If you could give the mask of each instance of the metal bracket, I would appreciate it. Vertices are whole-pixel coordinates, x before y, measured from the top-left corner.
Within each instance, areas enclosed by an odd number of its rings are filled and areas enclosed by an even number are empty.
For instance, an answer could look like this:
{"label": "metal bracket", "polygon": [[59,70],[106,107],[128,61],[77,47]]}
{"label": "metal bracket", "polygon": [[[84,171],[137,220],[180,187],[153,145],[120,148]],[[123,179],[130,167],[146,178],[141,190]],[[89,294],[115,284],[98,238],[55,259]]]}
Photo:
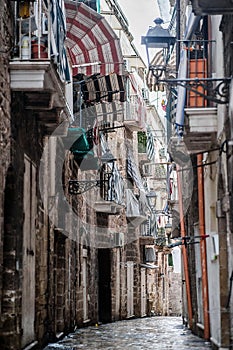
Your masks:
{"label": "metal bracket", "polygon": [[82,181],[74,180],[69,180],[69,184],[68,189],[69,194],[74,195],[78,195],[83,193],[89,190],[94,187],[100,187],[102,181],[100,180],[86,180]]}
{"label": "metal bracket", "polygon": [[[199,236],[191,236],[179,237],[177,242],[171,243],[167,245],[168,248],[172,248],[177,246],[184,245],[186,247],[191,244],[198,244],[203,240],[209,237],[209,235],[203,235]],[[199,241],[195,241],[195,239],[199,239]]]}
{"label": "metal bracket", "polygon": [[229,103],[229,88],[232,77],[222,78],[193,78],[179,79],[175,78],[167,79],[163,79],[162,76],[166,71],[166,66],[150,66],[149,69],[152,73],[156,80],[155,84],[159,84],[164,83],[170,86],[170,87],[181,86],[188,90],[193,92],[207,100],[220,104],[225,104]]}

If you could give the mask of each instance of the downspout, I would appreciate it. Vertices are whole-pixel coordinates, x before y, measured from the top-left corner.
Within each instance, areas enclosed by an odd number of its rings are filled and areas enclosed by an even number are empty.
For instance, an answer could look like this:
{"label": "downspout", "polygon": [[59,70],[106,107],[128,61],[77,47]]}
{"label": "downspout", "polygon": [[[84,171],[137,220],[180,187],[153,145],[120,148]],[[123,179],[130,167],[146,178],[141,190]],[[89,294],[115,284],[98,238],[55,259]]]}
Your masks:
{"label": "downspout", "polygon": [[[186,289],[188,311],[189,323],[190,328],[192,328],[193,320],[192,303],[191,296],[190,281],[188,263],[188,258],[186,246],[183,243],[182,248],[183,262],[185,279]],[[182,196],[181,175],[181,168],[177,165],[176,164],[177,172],[177,181],[178,189],[179,207],[180,221],[181,233],[181,237],[185,238],[186,234],[184,222],[184,218],[183,203]]]}
{"label": "downspout", "polygon": [[204,237],[205,235],[205,218],[204,195],[204,191],[203,170],[203,154],[197,154],[197,166],[198,188],[198,200],[199,222],[199,230],[200,236],[204,236],[200,241],[201,266],[202,272],[202,295],[203,303],[204,325],[204,339],[208,340],[210,337],[209,311],[208,287],[207,261],[206,256],[206,241]]}
{"label": "downspout", "polygon": [[176,35],[177,41],[176,58],[176,66],[178,69],[180,62],[180,52],[181,44],[180,40],[181,38],[180,21],[181,15],[180,0],[176,0]]}

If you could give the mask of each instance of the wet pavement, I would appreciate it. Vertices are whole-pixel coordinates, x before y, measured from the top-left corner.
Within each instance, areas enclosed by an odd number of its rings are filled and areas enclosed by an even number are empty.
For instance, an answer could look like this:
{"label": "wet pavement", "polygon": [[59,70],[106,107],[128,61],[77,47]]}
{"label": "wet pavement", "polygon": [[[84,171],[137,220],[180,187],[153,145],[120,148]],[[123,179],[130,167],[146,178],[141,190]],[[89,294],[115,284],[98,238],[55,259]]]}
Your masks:
{"label": "wet pavement", "polygon": [[132,350],[160,350],[165,349],[194,350],[204,350],[211,349],[210,344],[195,336],[188,329],[183,326],[181,317],[149,317],[147,318],[133,319],[95,326],[78,329],[73,333],[70,334],[62,340],[55,344],[50,344],[43,350],[77,350],[81,349],[90,350],[126,350],[126,348]]}

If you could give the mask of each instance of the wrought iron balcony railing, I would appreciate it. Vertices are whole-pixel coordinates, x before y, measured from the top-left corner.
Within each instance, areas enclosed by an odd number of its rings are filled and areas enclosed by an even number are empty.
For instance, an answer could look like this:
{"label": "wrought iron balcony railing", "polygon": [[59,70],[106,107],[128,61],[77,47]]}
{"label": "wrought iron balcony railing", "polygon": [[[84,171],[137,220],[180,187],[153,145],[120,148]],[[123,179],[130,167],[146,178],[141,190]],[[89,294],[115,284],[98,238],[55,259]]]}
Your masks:
{"label": "wrought iron balcony railing", "polygon": [[66,33],[65,15],[62,9],[56,2],[49,0],[39,0],[35,1],[15,1],[14,13],[15,23],[15,32],[13,56],[12,59],[15,61],[39,61],[51,60],[57,67],[58,72],[63,80],[68,80],[69,73],[68,66],[64,44]]}

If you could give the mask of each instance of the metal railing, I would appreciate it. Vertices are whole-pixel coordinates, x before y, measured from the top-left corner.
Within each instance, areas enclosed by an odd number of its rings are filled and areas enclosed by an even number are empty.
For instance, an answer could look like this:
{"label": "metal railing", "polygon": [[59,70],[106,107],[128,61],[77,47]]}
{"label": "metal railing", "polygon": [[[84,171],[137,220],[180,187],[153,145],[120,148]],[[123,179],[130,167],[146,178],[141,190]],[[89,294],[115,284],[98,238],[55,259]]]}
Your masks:
{"label": "metal railing", "polygon": [[51,53],[51,39],[52,27],[51,29],[52,22],[51,15],[49,11],[49,1],[47,7],[43,0],[37,0],[39,1],[23,2],[18,2],[15,8],[15,22],[16,34],[15,43],[16,45],[14,54],[14,58],[17,58],[21,60],[42,59],[50,59]]}
{"label": "metal railing", "polygon": [[36,62],[40,63],[42,60],[51,61],[56,69],[62,81],[70,81],[70,70],[65,48],[66,26],[64,9],[61,8],[58,3],[50,0],[38,0],[36,1],[19,1],[15,1],[14,12],[14,17],[15,21],[14,26],[15,30],[14,35],[14,48],[12,56],[12,61],[23,62],[31,62],[32,66]]}

